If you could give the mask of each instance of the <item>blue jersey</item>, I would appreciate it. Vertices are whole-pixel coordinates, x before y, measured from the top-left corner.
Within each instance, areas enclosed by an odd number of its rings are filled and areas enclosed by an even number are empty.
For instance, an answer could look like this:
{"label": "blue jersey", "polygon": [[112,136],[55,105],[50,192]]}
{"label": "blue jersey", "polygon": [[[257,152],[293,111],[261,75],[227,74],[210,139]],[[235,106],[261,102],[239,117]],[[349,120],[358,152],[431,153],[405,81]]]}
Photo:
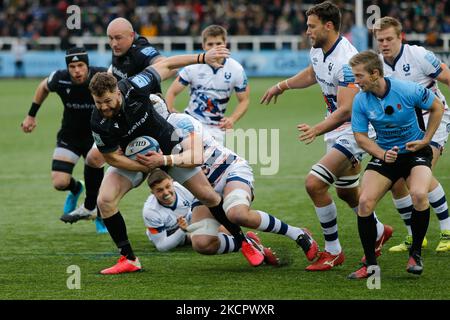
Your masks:
{"label": "blue jersey", "polygon": [[419,126],[414,107],[429,110],[436,96],[429,90],[420,85],[413,82],[399,80],[391,78],[385,78],[387,86],[387,90],[384,96],[379,98],[370,92],[361,92],[356,95],[353,102],[352,113],[352,128],[353,132],[368,132],[369,121],[374,128],[377,134],[376,140],[379,146],[386,150],[390,149],[397,145],[400,149],[399,153],[406,153],[406,142],[423,139],[424,133]]}

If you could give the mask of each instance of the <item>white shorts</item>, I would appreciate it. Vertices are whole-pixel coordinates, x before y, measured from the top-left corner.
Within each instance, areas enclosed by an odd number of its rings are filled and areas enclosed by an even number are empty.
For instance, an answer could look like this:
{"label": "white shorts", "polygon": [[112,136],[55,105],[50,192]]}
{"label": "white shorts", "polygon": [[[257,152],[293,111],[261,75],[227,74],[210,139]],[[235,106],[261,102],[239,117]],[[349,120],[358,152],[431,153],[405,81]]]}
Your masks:
{"label": "white shorts", "polygon": [[[432,138],[431,145],[439,149],[439,150],[443,150],[444,146],[448,140],[448,138],[450,131],[450,110],[446,110],[443,115],[441,122],[433,137]],[[429,117],[429,113],[428,113],[423,116],[426,127],[427,126]]]}
{"label": "white shorts", "polygon": [[327,152],[334,148],[340,151],[353,163],[360,162],[366,153],[363,149],[359,147],[353,134],[345,134],[340,136],[335,139],[330,139],[326,141],[327,148]]}
{"label": "white shorts", "polygon": [[[131,183],[134,188],[140,185],[144,181],[147,176],[147,174],[140,172],[121,169],[111,166],[107,169],[106,174],[109,172],[114,172],[128,179]],[[201,167],[189,168],[171,167],[167,173],[176,181],[182,184],[196,174],[201,171]]]}
{"label": "white shorts", "polygon": [[252,169],[248,163],[244,160],[239,160],[232,163],[225,171],[220,178],[213,187],[215,191],[222,195],[223,195],[224,189],[227,183],[231,181],[238,181],[242,182],[246,184],[253,190],[253,186],[254,180]]}
{"label": "white shorts", "polygon": [[225,135],[226,131],[220,129],[218,126],[212,125],[203,124],[204,129],[206,129],[210,135],[214,137],[217,142],[222,145],[224,145],[225,141]]}
{"label": "white shorts", "polygon": [[174,180],[181,184],[183,184],[192,177],[198,173],[202,171],[200,166],[197,167],[191,168],[171,167],[169,168],[168,173]]}
{"label": "white shorts", "polygon": [[131,182],[133,188],[135,188],[141,184],[143,182],[147,175],[142,172],[133,171],[121,169],[114,167],[110,166],[106,171],[105,176],[112,172],[118,174],[127,179]]}
{"label": "white shorts", "polygon": [[[253,199],[253,184],[254,180],[253,173],[251,166],[244,160],[238,160],[230,165],[221,176],[213,187],[216,192],[222,196],[223,196],[224,190],[227,183],[231,181],[238,181],[242,182],[246,184],[250,187],[251,191],[250,198]],[[196,207],[203,204],[196,198],[191,205],[192,210]]]}

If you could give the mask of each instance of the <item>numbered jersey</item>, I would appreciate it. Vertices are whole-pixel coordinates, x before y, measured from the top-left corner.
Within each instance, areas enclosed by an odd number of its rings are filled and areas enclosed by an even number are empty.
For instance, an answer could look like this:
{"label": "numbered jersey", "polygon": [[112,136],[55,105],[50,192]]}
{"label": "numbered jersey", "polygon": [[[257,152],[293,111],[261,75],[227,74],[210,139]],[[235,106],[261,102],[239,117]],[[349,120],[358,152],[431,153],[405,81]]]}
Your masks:
{"label": "numbered jersey", "polygon": [[167,206],[160,204],[154,195],[150,195],[144,205],[143,212],[143,217],[145,225],[151,234],[156,234],[166,230],[169,234],[178,228],[177,219],[179,216],[185,217],[189,224],[191,217],[191,206],[194,200],[194,196],[185,188],[177,182],[174,182],[174,188],[176,195],[175,203],[171,206]]}
{"label": "numbered jersey", "polygon": [[224,68],[215,69],[209,65],[205,64],[199,64],[188,66],[182,69],[179,74],[179,82],[186,86],[189,85],[191,89],[189,105],[184,111],[206,125],[217,125],[224,115],[226,111],[227,104],[233,92],[245,92],[247,85],[247,78],[243,67],[235,60],[231,58],[227,58],[224,63]]}
{"label": "numbered jersey", "polygon": [[[437,81],[435,79],[443,71],[441,61],[431,52],[420,46],[403,44],[398,55],[395,59],[393,65],[390,64],[380,55],[384,62],[384,72],[386,76],[398,79],[411,81],[419,84],[429,89],[441,100],[447,111],[449,109],[444,96],[439,89]],[[423,111],[423,113],[428,113],[428,111]]]}
{"label": "numbered jersey", "polygon": [[219,183],[222,176],[231,164],[242,162],[247,162],[242,158],[240,157],[232,151],[218,143],[208,132],[198,120],[186,114],[175,113],[170,115],[167,121],[172,124],[180,137],[185,138],[194,133],[200,136],[203,142],[204,156],[204,163],[202,168],[210,183],[214,187]]}
{"label": "numbered jersey", "polygon": [[[314,70],[317,82],[321,88],[326,105],[327,111],[327,116],[336,111],[339,106],[337,104],[337,95],[338,87],[355,87],[353,74],[349,62],[350,58],[357,53],[356,48],[344,37],[340,36],[328,52],[324,53],[321,48],[311,48],[310,55],[311,64]],[[350,122],[346,122],[338,128],[325,134],[325,140],[335,139],[343,134],[351,134],[351,127]]]}

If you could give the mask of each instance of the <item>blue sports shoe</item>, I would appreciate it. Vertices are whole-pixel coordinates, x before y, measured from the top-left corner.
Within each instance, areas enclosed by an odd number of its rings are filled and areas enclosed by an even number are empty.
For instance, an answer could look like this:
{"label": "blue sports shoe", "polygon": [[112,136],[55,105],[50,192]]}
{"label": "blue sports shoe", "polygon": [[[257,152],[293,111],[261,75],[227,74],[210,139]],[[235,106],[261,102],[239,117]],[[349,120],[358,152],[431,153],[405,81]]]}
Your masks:
{"label": "blue sports shoe", "polygon": [[79,182],[81,183],[81,187],[78,193],[75,196],[70,190],[67,196],[65,201],[63,213],[65,215],[75,210],[77,205],[78,200],[81,194],[84,190],[85,188],[84,181],[80,180]]}
{"label": "blue sports shoe", "polygon": [[98,217],[97,216],[95,220],[96,230],[98,234],[103,234],[108,233],[108,231],[102,219],[103,218]]}

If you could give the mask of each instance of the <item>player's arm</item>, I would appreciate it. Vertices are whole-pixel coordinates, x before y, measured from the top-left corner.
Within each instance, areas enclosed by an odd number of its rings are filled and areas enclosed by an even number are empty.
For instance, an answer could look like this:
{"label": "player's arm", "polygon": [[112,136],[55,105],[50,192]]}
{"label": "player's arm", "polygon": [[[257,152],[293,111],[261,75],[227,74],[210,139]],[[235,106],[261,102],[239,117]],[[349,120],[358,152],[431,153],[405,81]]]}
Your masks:
{"label": "player's arm", "polygon": [[180,144],[183,150],[180,154],[163,155],[153,151],[148,152],[146,155],[137,154],[135,159],[150,170],[151,170],[157,167],[166,166],[174,166],[186,168],[192,168],[203,164],[203,146],[202,137],[198,134],[192,131]]}
{"label": "player's arm", "polygon": [[369,154],[379,159],[384,160],[386,150],[382,149],[376,142],[368,137],[368,133],[366,132],[354,132],[354,136],[356,141],[359,146]]}
{"label": "player's arm", "polygon": [[439,99],[435,98],[434,99],[430,109],[430,113],[428,122],[424,138],[422,139],[424,140],[428,143],[430,143],[432,138],[433,137],[441,122],[444,111],[444,107],[442,103]]}
{"label": "player's arm", "polygon": [[117,168],[132,171],[145,172],[149,171],[148,167],[145,166],[141,164],[137,161],[130,159],[123,155],[123,153],[118,149],[112,152],[102,153],[103,157],[104,157],[106,162],[110,165]]}
{"label": "player's arm", "polygon": [[441,65],[442,70],[436,78],[439,82],[443,83],[449,87],[450,89],[450,70],[443,62]]}
{"label": "player's arm", "polygon": [[282,94],[285,91],[289,89],[300,89],[308,87],[316,83],[316,79],[314,70],[311,64],[307,68],[301,71],[292,77],[279,82],[275,85],[268,89],[260,100],[260,104],[266,103],[267,106],[270,102],[274,97],[274,103],[276,103],[278,95]]}
{"label": "player's arm", "polygon": [[429,110],[429,117],[427,126],[426,131],[424,137],[420,140],[413,141],[406,144],[406,149],[413,152],[419,150],[429,144],[431,140],[439,126],[441,122],[444,111],[444,107],[441,101],[431,93],[430,94],[434,100]]}
{"label": "player's arm", "polygon": [[28,113],[21,125],[23,132],[28,133],[33,131],[37,124],[36,119],[36,115],[41,105],[47,97],[50,91],[47,84],[48,78],[43,79],[36,89],[34,96],[32,104]]}
{"label": "player's arm", "polygon": [[319,123],[311,127],[307,124],[303,123],[298,125],[298,130],[302,132],[299,137],[301,141],[303,141],[307,144],[311,143],[316,137],[328,132],[332,131],[351,119],[352,108],[352,104],[354,96],[359,92],[358,88],[352,86],[346,87],[339,86],[337,94],[337,109],[333,112],[325,119]]}
{"label": "player's arm", "polygon": [[169,112],[174,113],[178,112],[175,107],[175,102],[176,96],[180,94],[186,87],[183,83],[180,82],[180,80],[179,75],[172,83],[168,89],[166,93],[165,99]]}
{"label": "player's arm", "polygon": [[234,124],[247,112],[250,100],[250,89],[248,85],[245,90],[246,91],[240,92],[236,92],[236,96],[238,101],[238,105],[236,107],[234,111],[230,116],[231,117],[223,117],[219,123],[219,127],[223,129],[229,129],[233,128]]}
{"label": "player's arm", "polygon": [[151,68],[153,68],[159,75],[162,81],[170,77],[174,69],[177,69],[188,65],[201,63],[204,64],[208,64],[215,68],[223,67],[222,63],[229,55],[229,50],[224,46],[218,46],[211,49],[204,53],[199,54],[195,54],[179,55],[166,58],[157,63],[152,64]]}
{"label": "player's arm", "polygon": [[167,235],[167,231],[165,230],[155,233],[154,228],[149,228],[147,229],[154,229],[148,232],[147,233],[148,237],[153,243],[158,251],[166,252],[177,247],[178,246],[183,245],[186,241],[187,236],[186,232],[179,228],[171,235]]}
{"label": "player's arm", "polygon": [[[159,55],[152,60],[150,65],[149,66],[162,61],[165,59],[167,59],[167,57],[160,55]],[[178,69],[172,69],[170,73],[168,77],[168,78],[172,78],[175,77],[178,71]],[[173,112],[169,110],[171,109],[168,110],[171,112]]]}

